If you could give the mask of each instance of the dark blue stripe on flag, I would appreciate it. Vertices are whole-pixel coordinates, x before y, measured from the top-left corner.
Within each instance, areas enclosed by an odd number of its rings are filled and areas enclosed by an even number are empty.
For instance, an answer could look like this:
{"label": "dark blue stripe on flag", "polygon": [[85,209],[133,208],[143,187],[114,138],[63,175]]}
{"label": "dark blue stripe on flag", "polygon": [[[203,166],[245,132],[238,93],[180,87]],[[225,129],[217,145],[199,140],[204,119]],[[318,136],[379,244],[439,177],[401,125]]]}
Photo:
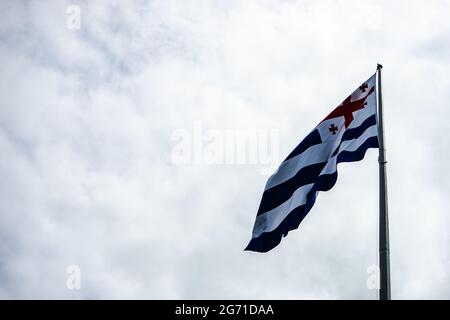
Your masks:
{"label": "dark blue stripe on flag", "polygon": [[[378,148],[379,146],[378,141],[378,137],[374,136],[369,138],[357,149],[358,150],[352,152],[348,151],[342,151],[338,154],[337,159],[337,163],[346,162],[352,162],[359,161],[363,159],[366,151],[369,148]],[[365,147],[365,149],[362,148]]]}
{"label": "dark blue stripe on flag", "polygon": [[304,211],[305,206],[300,206],[291,211],[289,215],[284,219],[276,229],[271,232],[266,233],[262,233],[258,238],[252,238],[245,250],[260,252],[267,252],[277,246],[281,241],[282,237],[286,236],[288,232],[292,230],[297,229],[301,222],[307,214],[305,210]]}
{"label": "dark blue stripe on flag", "polygon": [[297,189],[304,185],[314,183],[326,164],[326,162],[322,162],[307,166],[299,170],[295,176],[284,182],[269,189],[264,191],[260,205],[257,215],[262,214],[277,207],[281,204],[288,200]]}
{"label": "dark blue stripe on flag", "polygon": [[342,142],[350,140],[356,139],[362,135],[369,127],[376,125],[376,117],[377,116],[373,115],[369,117],[359,126],[354,128],[347,129],[344,133],[342,137],[341,141],[339,145],[334,152],[333,151],[332,157],[336,155],[339,151]]}
{"label": "dark blue stripe on flag", "polygon": [[310,147],[317,144],[322,143],[322,141],[319,133],[317,129],[315,129],[303,140],[300,143],[289,155],[284,161],[285,161],[296,156],[297,155],[302,153]]}
{"label": "dark blue stripe on flag", "polygon": [[[285,219],[280,224],[276,229],[270,232],[262,233],[258,238],[252,238],[245,250],[260,252],[266,252],[277,246],[281,241],[282,237],[286,236],[288,232],[297,228],[315,203],[316,197],[316,191],[328,191],[334,186],[337,180],[337,171],[331,174],[321,175],[317,180],[310,192],[308,194],[306,204],[298,207],[291,211]],[[369,137],[356,151],[344,151],[340,153],[337,158],[337,163],[359,161],[363,159],[368,148],[379,148],[377,137]]]}
{"label": "dark blue stripe on flag", "polygon": [[362,123],[360,126],[354,128],[350,128],[345,131],[342,137],[341,141],[351,140],[356,138],[360,136],[370,127],[374,125],[376,125],[376,117],[377,116],[373,115],[369,117],[364,121]]}

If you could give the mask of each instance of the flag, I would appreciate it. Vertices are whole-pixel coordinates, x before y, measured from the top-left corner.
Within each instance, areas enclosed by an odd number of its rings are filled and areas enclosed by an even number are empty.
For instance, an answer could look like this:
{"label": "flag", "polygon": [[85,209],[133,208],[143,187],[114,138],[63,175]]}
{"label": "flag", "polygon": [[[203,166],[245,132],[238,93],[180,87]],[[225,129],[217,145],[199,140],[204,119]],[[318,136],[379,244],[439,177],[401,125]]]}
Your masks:
{"label": "flag", "polygon": [[314,205],[319,191],[328,191],[335,185],[337,178],[337,164],[343,162],[352,162],[362,160],[368,148],[378,148],[377,104],[376,93],[376,73],[360,86],[312,130],[307,136],[289,155],[281,164],[277,170],[267,181],[255,221],[251,240],[245,250],[260,252],[266,252],[277,246],[289,231],[296,229]]}

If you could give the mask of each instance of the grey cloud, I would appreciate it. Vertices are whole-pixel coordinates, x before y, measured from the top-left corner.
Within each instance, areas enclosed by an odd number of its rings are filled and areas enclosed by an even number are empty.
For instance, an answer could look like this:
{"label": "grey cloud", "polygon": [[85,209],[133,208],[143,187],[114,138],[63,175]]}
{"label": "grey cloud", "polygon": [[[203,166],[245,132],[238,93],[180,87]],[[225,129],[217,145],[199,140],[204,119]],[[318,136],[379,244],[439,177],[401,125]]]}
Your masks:
{"label": "grey cloud", "polygon": [[[0,298],[291,298],[319,299],[376,298],[376,292],[366,289],[367,267],[377,263],[377,151],[371,150],[362,162],[340,165],[338,183],[330,192],[320,194],[317,203],[298,230],[291,232],[273,252],[263,255],[243,251],[249,237],[265,180],[256,165],[171,165],[172,133],[178,129],[192,130],[193,121],[200,120],[208,129],[276,128],[280,130],[280,160],[360,82],[374,72],[377,61],[383,63],[391,222],[393,298],[450,298],[449,279],[448,193],[450,177],[447,170],[448,146],[449,60],[438,51],[449,46],[442,34],[449,34],[447,2],[401,1],[380,1],[367,4],[357,1],[229,1],[201,2],[155,1],[115,2],[81,1],[81,30],[66,29],[67,2],[42,1],[38,2],[17,1],[0,3],[0,60],[3,64],[0,79],[0,176]],[[66,267],[73,264],[81,266],[82,290],[68,291]]]}

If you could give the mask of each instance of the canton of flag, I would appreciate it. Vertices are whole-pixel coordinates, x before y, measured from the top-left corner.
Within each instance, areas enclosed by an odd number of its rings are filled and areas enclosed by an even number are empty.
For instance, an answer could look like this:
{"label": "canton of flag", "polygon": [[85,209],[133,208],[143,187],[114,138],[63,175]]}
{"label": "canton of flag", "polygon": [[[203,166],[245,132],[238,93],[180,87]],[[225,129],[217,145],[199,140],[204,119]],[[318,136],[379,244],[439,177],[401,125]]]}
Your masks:
{"label": "canton of flag", "polygon": [[296,229],[314,205],[319,191],[328,191],[335,185],[337,178],[337,164],[341,162],[352,162],[362,160],[368,148],[378,148],[377,104],[376,93],[376,73],[360,86],[312,130],[307,136],[289,155],[281,164],[277,170],[267,181],[255,221],[251,240],[245,250],[260,252],[266,252],[277,246],[283,237],[287,235],[289,231]]}

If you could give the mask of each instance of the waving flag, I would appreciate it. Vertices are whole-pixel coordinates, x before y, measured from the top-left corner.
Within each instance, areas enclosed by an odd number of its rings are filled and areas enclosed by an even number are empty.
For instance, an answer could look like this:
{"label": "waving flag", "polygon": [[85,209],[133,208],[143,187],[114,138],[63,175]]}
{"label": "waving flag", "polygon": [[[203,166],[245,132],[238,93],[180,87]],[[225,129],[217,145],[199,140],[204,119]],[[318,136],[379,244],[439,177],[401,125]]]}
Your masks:
{"label": "waving flag", "polygon": [[296,229],[313,206],[319,191],[328,191],[335,185],[337,178],[337,164],[341,162],[352,162],[362,160],[368,148],[378,148],[377,104],[376,93],[376,73],[360,86],[323,120],[319,124],[289,155],[270,178],[266,184],[253,229],[252,238],[245,250],[261,252],[266,252],[277,246],[280,242],[282,237],[287,235],[289,231]]}

